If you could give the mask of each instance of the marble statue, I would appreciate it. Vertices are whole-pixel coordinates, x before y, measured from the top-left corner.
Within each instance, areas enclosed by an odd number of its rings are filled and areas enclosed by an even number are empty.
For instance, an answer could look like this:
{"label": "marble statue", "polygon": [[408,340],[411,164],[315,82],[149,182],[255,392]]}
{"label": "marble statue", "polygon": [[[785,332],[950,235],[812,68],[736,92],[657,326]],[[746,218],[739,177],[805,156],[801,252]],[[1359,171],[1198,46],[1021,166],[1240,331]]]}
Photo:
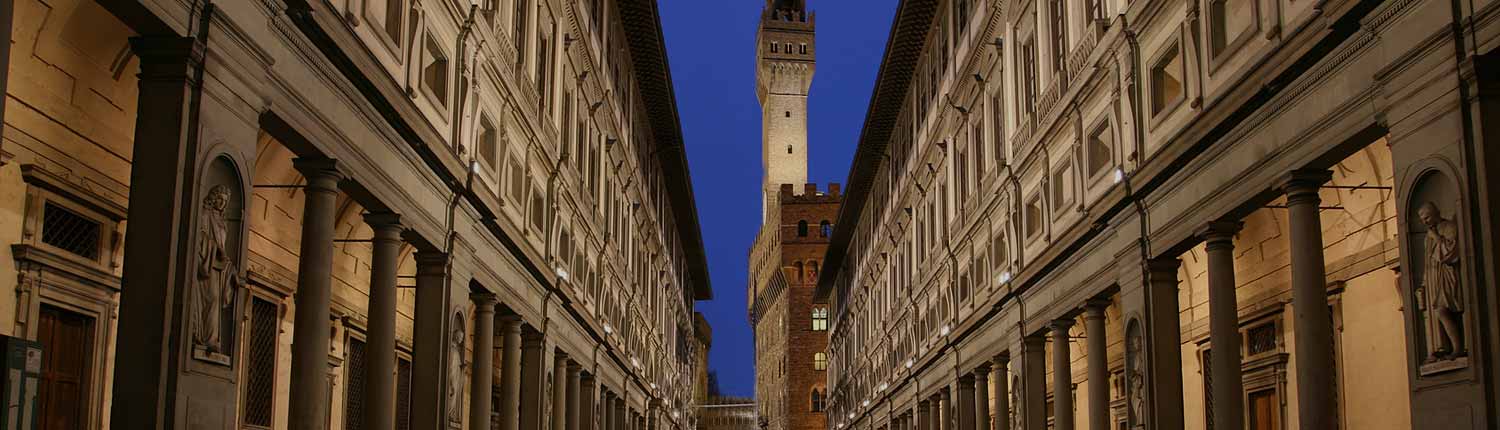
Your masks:
{"label": "marble statue", "polygon": [[449,356],[447,369],[449,382],[446,394],[448,418],[451,422],[458,423],[463,421],[463,414],[464,360],[464,345],[466,333],[465,328],[465,320],[462,312],[455,312],[451,326],[449,343]]}
{"label": "marble statue", "polygon": [[223,322],[225,314],[232,312],[234,293],[242,284],[234,255],[227,249],[229,234],[225,210],[231,195],[230,189],[223,184],[212,188],[204,198],[199,216],[196,258],[197,269],[193,281],[193,299],[191,310],[193,342],[196,348],[210,356],[223,355]]}
{"label": "marble statue", "polygon": [[1456,222],[1445,218],[1435,204],[1429,202],[1419,207],[1418,216],[1426,228],[1421,285],[1428,310],[1438,323],[1431,325],[1429,337],[1433,344],[1427,361],[1433,362],[1466,356],[1462,323],[1464,308],[1458,267],[1461,259],[1458,243],[1458,226]]}

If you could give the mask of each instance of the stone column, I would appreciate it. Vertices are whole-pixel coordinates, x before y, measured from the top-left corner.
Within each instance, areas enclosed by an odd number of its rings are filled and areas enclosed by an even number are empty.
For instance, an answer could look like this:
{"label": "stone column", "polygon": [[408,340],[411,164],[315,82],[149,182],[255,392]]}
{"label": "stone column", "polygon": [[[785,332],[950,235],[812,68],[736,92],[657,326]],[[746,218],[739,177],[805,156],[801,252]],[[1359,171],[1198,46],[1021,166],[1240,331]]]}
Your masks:
{"label": "stone column", "polygon": [[1073,430],[1075,425],[1072,391],[1071,348],[1069,331],[1076,321],[1070,318],[1054,320],[1051,325],[1051,334],[1053,342],[1054,430]]}
{"label": "stone column", "polygon": [[1025,337],[1022,346],[1022,367],[1021,380],[1022,400],[1021,411],[1024,430],[1047,430],[1047,424],[1045,406],[1046,402],[1045,344],[1047,339],[1041,335],[1034,334]]}
{"label": "stone column", "polygon": [[294,161],[294,167],[302,173],[307,181],[303,190],[305,199],[299,258],[298,285],[295,297],[295,316],[293,336],[292,367],[290,376],[289,429],[294,430],[322,430],[328,425],[328,386],[330,335],[331,274],[334,252],[337,183],[340,177],[332,160],[298,159]]}
{"label": "stone column", "polygon": [[532,331],[524,331],[522,335],[521,350],[521,370],[519,394],[519,424],[520,430],[543,430],[544,422],[543,412],[545,401],[545,388],[546,384],[545,371],[545,338],[540,332]]}
{"label": "stone column", "polygon": [[940,418],[939,430],[955,430],[956,425],[953,404],[952,394],[953,386],[949,385],[940,390],[939,395],[939,414],[937,414]]}
{"label": "stone column", "polygon": [[965,374],[959,378],[956,413],[957,428],[960,430],[976,430],[975,409],[976,395],[975,378],[973,374]]}
{"label": "stone column", "polygon": [[617,398],[614,407],[614,424],[615,430],[628,430],[628,425],[626,421],[627,417],[627,406],[626,401],[622,396],[621,398]]}
{"label": "stone column", "polygon": [[553,403],[550,416],[551,418],[552,430],[571,430],[568,426],[569,421],[568,406],[568,371],[569,359],[566,353],[559,351],[554,354],[554,362],[552,374],[553,378]]}
{"label": "stone column", "polygon": [[1298,392],[1299,429],[1334,429],[1337,418],[1334,364],[1334,343],[1331,315],[1327,302],[1327,284],[1320,216],[1320,186],[1331,179],[1332,173],[1325,170],[1293,171],[1283,186],[1287,196],[1293,301],[1296,356],[1296,372]]}
{"label": "stone column", "polygon": [[606,389],[603,389],[604,391],[602,395],[603,398],[600,403],[599,419],[600,421],[600,430],[613,430],[613,423],[611,417],[611,412],[613,407],[614,395]]}
{"label": "stone column", "polygon": [[511,314],[500,317],[500,334],[502,338],[500,408],[500,430],[519,430],[521,410],[520,405],[520,399],[522,383],[521,378],[521,320],[519,316]]}
{"label": "stone column", "polygon": [[933,430],[932,425],[933,420],[930,402],[926,400],[918,401],[916,417],[917,430]]}
{"label": "stone column", "polygon": [[580,430],[594,430],[597,418],[595,412],[596,398],[596,378],[590,373],[583,373],[580,378],[580,394],[579,398],[580,416]]}
{"label": "stone column", "polygon": [[496,297],[489,293],[478,293],[471,296],[476,308],[474,312],[473,347],[470,371],[470,430],[491,429],[494,360],[494,332]]}
{"label": "stone column", "polygon": [[1011,407],[1009,382],[1010,374],[1009,369],[1010,357],[1009,352],[1004,352],[994,358],[993,372],[995,381],[995,409],[994,430],[1011,430],[1012,419],[1010,412]]}
{"label": "stone column", "polygon": [[990,412],[991,401],[989,385],[990,363],[982,363],[974,370],[975,388],[974,402],[975,408],[975,424],[974,428],[977,430],[992,430]]}
{"label": "stone column", "polygon": [[[188,131],[198,128],[191,99],[199,84],[194,75],[202,63],[205,47],[193,38],[165,37],[140,37],[130,39],[131,50],[139,59],[138,108],[152,115],[137,115],[130,178],[133,190],[152,190],[129,194],[128,214],[130,234],[125,235],[122,288],[131,292],[120,297],[115,362],[113,405],[111,420],[113,428],[165,429],[169,417],[180,415],[176,395],[181,385],[176,375],[187,368],[178,357],[186,355],[191,337],[186,315],[186,285],[192,252],[186,241],[193,225],[191,209],[184,204],[185,196],[194,195],[195,185],[191,175],[198,150]],[[13,8],[13,1],[4,1],[2,8]],[[9,38],[3,49],[9,50]]]}
{"label": "stone column", "polygon": [[412,428],[446,429],[448,425],[450,408],[461,408],[462,404],[450,404],[447,390],[451,387],[462,387],[463,381],[452,378],[449,374],[449,360],[463,360],[462,356],[455,356],[450,345],[453,298],[452,284],[448,275],[449,254],[430,250],[422,250],[415,253],[416,266],[416,305],[414,321],[414,347],[412,369],[412,403],[411,410]]}
{"label": "stone column", "polygon": [[1180,321],[1177,272],[1180,265],[1180,259],[1153,259],[1147,262],[1146,315],[1144,349],[1147,382],[1146,391],[1147,415],[1146,422],[1149,429],[1179,429],[1184,427]]}
{"label": "stone column", "polygon": [[1109,376],[1105,311],[1109,304],[1108,300],[1092,300],[1085,307],[1086,348],[1088,391],[1088,429],[1110,429]]}
{"label": "stone column", "polygon": [[403,229],[398,215],[391,213],[370,213],[363,218],[373,231],[371,261],[370,289],[368,295],[368,323],[366,337],[364,402],[364,424],[371,430],[394,430],[396,417],[397,363],[396,346],[397,296],[397,274],[403,242],[401,235]]}
{"label": "stone column", "polygon": [[567,408],[567,428],[570,430],[581,430],[583,427],[580,423],[582,416],[580,408],[581,394],[581,367],[578,363],[569,361],[567,368],[567,396],[566,400]]}
{"label": "stone column", "polygon": [[1212,222],[1199,233],[1205,241],[1208,266],[1208,294],[1210,325],[1210,367],[1212,379],[1209,391],[1212,404],[1210,419],[1216,430],[1239,430],[1243,428],[1243,392],[1241,345],[1237,304],[1234,256],[1234,237],[1243,225],[1238,222]]}

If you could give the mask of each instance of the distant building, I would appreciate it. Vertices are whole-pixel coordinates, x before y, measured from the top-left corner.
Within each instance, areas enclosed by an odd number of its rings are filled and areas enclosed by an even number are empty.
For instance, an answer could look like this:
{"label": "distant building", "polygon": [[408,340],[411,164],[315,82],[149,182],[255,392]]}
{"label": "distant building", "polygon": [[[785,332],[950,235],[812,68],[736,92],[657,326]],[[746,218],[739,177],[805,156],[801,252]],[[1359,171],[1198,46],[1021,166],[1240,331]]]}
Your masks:
{"label": "distant building", "polygon": [[762,227],[750,253],[749,317],[754,330],[756,353],[756,394],[758,414],[768,429],[824,430],[828,425],[824,412],[826,389],[828,307],[813,302],[814,287],[842,200],[839,184],[832,184],[821,192],[815,184],[807,184],[807,97],[815,67],[815,18],[807,9],[804,1],[768,1],[762,15],[758,38],[757,94],[763,109],[764,214]]}
{"label": "distant building", "polygon": [[726,397],[714,396],[709,402],[700,406],[697,430],[758,430],[756,409],[756,405],[753,399],[738,397]]}

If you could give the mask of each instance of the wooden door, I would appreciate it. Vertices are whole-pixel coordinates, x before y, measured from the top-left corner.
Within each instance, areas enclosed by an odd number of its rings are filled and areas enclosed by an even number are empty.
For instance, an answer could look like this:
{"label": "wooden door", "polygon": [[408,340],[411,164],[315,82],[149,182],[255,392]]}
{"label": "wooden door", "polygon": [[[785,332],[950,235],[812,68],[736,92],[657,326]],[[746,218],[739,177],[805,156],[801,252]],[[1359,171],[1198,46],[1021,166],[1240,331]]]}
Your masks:
{"label": "wooden door", "polygon": [[43,349],[42,379],[38,396],[38,417],[41,430],[84,430],[88,423],[90,396],[90,376],[93,368],[94,318],[48,305],[41,305],[37,339]]}

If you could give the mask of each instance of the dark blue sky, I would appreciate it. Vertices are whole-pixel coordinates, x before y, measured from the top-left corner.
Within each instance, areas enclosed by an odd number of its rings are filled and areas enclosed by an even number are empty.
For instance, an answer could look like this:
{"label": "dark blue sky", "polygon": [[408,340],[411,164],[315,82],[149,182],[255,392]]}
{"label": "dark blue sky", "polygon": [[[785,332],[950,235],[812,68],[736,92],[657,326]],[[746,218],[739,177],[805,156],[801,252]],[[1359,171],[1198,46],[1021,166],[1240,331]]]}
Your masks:
{"label": "dark blue sky", "polygon": [[[725,395],[752,396],[754,391],[754,349],[746,311],[747,253],[760,224],[761,142],[760,108],[755,95],[755,34],[763,0],[659,0],[663,24],[716,300],[698,303],[697,309],[706,315],[714,331],[709,367],[717,372]],[[810,181],[823,184],[845,181],[886,42],[896,0],[811,0],[808,6],[817,13],[818,63],[810,98]]]}

